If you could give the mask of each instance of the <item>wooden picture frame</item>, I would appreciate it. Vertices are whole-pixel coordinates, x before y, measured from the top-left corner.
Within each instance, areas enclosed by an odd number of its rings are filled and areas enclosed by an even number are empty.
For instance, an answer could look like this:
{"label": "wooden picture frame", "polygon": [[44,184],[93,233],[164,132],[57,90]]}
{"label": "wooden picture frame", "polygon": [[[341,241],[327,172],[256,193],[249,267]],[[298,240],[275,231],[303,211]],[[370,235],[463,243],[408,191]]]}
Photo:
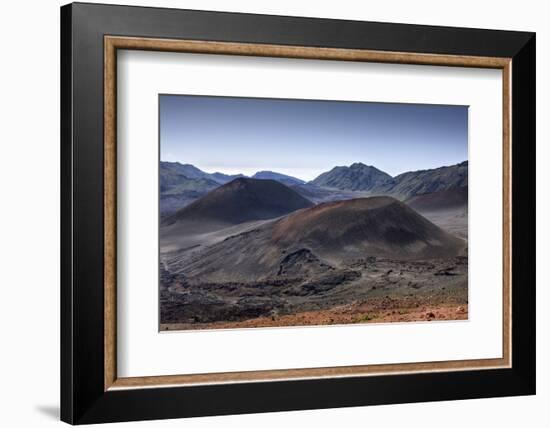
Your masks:
{"label": "wooden picture frame", "polygon": [[[87,4],[74,4],[61,7],[61,23],[62,233],[61,354],[62,420],[73,424],[258,412],[530,394],[535,392],[535,90],[535,35],[531,33],[389,24]],[[374,62],[502,69],[503,77],[503,293],[503,358],[378,365],[335,367],[125,378],[117,377],[116,358],[116,53],[118,49]]]}

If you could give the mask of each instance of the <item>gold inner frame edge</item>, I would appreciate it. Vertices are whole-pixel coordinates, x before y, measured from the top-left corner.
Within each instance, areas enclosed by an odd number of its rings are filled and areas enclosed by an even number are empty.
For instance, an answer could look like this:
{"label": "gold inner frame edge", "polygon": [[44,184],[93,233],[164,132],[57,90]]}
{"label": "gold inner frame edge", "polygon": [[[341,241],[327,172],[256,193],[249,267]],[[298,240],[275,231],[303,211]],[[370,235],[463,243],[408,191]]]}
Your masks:
{"label": "gold inner frame edge", "polygon": [[[511,197],[511,89],[512,75],[510,58],[433,54],[297,46],[206,41],[111,36],[104,36],[104,390],[172,386],[188,386],[210,384],[291,380],[321,378],[356,377],[362,376],[504,368],[511,367],[511,268],[511,218],[512,214]],[[270,57],[406,64],[485,68],[501,69],[503,85],[503,279],[503,347],[502,358],[412,363],[388,364],[234,372],[118,378],[117,372],[116,344],[117,340],[116,307],[116,241],[117,231],[116,204],[117,174],[116,123],[117,49]]]}

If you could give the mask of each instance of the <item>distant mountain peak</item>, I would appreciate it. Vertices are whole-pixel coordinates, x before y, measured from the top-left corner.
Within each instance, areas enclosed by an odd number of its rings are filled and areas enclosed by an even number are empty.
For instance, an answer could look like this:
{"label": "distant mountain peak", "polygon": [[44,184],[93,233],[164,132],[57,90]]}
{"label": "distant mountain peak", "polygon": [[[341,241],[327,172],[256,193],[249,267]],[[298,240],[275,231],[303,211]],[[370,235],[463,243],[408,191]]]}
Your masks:
{"label": "distant mountain peak", "polygon": [[323,187],[336,188],[342,190],[365,191],[369,191],[378,186],[391,182],[392,178],[390,175],[372,166],[369,166],[359,162],[355,162],[349,166],[339,166],[335,167],[331,170],[320,175],[310,183]]}
{"label": "distant mountain peak", "polygon": [[392,195],[402,200],[419,194],[447,190],[447,189],[464,187],[468,185],[468,161],[466,160],[457,164],[430,169],[406,172],[393,177],[373,166],[356,161],[349,166],[337,166],[320,175],[309,183],[324,188],[345,191],[361,191],[373,195]]}
{"label": "distant mountain peak", "polygon": [[303,184],[305,183],[303,180],[287,175],[272,171],[266,170],[262,170],[264,171],[259,171],[254,174],[251,178],[260,179],[269,179],[277,181],[287,185]]}
{"label": "distant mountain peak", "polygon": [[171,170],[188,178],[191,179],[205,178],[211,180],[220,184],[224,184],[232,180],[237,177],[243,176],[242,174],[232,175],[225,174],[220,172],[208,173],[191,164],[185,163],[185,164],[175,161],[161,161],[160,164],[161,168]]}

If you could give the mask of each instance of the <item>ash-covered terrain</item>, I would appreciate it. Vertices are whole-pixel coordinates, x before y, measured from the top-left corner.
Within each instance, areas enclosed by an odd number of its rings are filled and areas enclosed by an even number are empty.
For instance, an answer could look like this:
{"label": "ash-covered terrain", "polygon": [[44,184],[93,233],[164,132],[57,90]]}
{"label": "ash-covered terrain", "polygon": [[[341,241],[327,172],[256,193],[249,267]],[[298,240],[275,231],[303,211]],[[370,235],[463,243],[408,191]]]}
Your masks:
{"label": "ash-covered terrain", "polygon": [[[205,173],[189,165],[169,164],[165,176],[171,179],[164,189],[184,189],[185,198],[163,213],[160,228],[160,329],[232,328],[245,327],[426,320],[467,318],[468,272],[467,249],[467,162],[455,166],[403,174],[394,178],[374,168],[361,164],[335,168],[309,183],[269,171],[258,172],[254,178]],[[185,182],[211,183],[201,196],[189,202]],[[161,173],[161,206],[163,194],[163,177]],[[194,177],[182,179],[185,173]]]}

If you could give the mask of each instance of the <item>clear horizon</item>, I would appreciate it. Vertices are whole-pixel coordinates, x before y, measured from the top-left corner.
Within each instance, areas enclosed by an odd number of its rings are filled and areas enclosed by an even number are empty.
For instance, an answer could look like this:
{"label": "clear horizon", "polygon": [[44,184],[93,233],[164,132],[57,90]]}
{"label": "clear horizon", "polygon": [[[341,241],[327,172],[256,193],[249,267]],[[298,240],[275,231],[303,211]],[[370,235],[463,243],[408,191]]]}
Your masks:
{"label": "clear horizon", "polygon": [[271,99],[176,95],[159,95],[160,157],[162,161],[191,164],[208,173],[242,174],[250,176],[256,172],[266,170],[284,174],[308,181],[337,166],[348,166],[357,162],[373,166],[393,176],[406,172],[452,165],[468,160],[468,106],[459,106],[304,100]]}

